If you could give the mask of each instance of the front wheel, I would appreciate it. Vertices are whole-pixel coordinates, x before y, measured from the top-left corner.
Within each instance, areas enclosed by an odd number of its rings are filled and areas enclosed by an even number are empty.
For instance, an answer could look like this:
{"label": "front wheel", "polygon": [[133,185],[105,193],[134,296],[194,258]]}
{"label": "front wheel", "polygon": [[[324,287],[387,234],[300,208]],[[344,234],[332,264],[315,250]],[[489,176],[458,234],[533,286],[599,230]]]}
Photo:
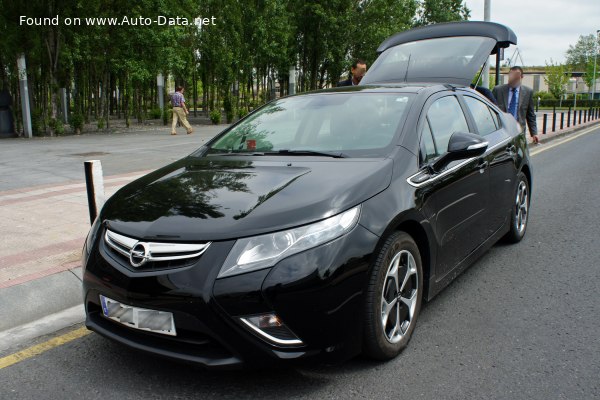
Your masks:
{"label": "front wheel", "polygon": [[516,243],[522,240],[525,235],[528,221],[529,213],[530,198],[529,183],[524,173],[520,172],[517,176],[517,188],[514,197],[514,201],[510,216],[510,229],[504,238],[511,243]]}
{"label": "front wheel", "polygon": [[395,232],[387,238],[382,246],[372,267],[366,295],[365,312],[365,330],[364,353],[373,358],[383,360],[394,358],[406,347],[414,330],[421,306],[423,287],[423,277],[421,259],[418,248],[411,236],[404,232]]}

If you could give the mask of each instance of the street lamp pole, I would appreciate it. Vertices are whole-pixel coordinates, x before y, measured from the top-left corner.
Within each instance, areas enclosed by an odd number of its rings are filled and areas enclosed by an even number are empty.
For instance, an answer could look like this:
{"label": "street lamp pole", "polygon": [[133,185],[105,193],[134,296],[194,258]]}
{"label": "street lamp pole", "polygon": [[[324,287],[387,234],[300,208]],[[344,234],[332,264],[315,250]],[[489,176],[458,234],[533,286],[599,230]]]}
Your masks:
{"label": "street lamp pole", "polygon": [[[486,88],[489,88],[489,72],[490,68],[489,63],[489,56],[488,58],[488,62],[486,62],[483,72],[482,86]],[[491,0],[485,0],[484,3],[484,21],[490,21],[491,19]]]}
{"label": "street lamp pole", "polygon": [[592,87],[592,100],[596,99],[595,98],[596,80],[596,67],[597,63],[598,45],[598,34],[600,33],[600,29],[596,31],[595,43],[594,62],[593,76]]}

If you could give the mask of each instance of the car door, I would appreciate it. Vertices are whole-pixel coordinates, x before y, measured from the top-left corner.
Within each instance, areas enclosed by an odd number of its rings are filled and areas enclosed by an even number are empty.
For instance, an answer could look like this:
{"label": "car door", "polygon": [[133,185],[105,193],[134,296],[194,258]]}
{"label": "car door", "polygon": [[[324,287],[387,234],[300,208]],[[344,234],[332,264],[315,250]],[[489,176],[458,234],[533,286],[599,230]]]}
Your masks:
{"label": "car door", "polygon": [[[422,188],[426,186],[430,197],[435,202],[436,212],[432,219],[438,247],[436,274],[439,280],[474,250],[487,238],[486,231],[487,206],[489,199],[489,176],[485,161],[479,158],[452,162],[442,170],[433,175],[426,181],[421,181],[418,185]],[[450,136],[456,132],[467,132],[471,130],[460,103],[456,95],[448,93],[431,101],[426,108],[425,120],[421,125],[421,152],[425,154],[421,158],[425,164],[446,152]]]}
{"label": "car door", "polygon": [[509,216],[509,212],[511,207],[516,175],[516,148],[512,137],[500,126],[501,121],[496,111],[487,104],[476,94],[469,94],[465,93],[462,97],[476,131],[480,135],[488,142],[488,148],[484,156],[489,168],[490,201],[488,211],[487,236],[490,236],[503,226]]}

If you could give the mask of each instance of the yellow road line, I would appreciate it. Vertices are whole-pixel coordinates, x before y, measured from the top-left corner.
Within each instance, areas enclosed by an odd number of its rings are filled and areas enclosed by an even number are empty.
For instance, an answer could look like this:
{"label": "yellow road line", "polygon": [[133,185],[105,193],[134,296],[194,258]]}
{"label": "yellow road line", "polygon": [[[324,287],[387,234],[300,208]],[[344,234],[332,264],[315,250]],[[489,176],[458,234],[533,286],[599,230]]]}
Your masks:
{"label": "yellow road line", "polygon": [[45,342],[41,343],[4,357],[0,359],[0,370],[7,367],[32,357],[34,357],[47,351],[87,335],[92,332],[83,327],[72,331],[71,331],[60,336],[55,337]]}
{"label": "yellow road line", "polygon": [[579,137],[590,133],[596,130],[600,129],[600,127],[596,124],[591,127],[576,134],[569,135],[562,139],[558,139],[556,143],[549,144],[549,145],[538,148],[532,151],[530,151],[530,155],[533,156],[560,145],[571,141]]}

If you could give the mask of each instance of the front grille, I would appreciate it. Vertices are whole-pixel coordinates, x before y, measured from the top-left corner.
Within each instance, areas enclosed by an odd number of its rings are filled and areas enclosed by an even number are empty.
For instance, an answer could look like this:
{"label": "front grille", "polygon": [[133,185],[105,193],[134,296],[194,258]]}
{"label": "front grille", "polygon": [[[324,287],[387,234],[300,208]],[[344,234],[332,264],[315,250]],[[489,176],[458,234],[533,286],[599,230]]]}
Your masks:
{"label": "front grille", "polygon": [[199,243],[191,243],[148,242],[122,235],[107,229],[104,236],[107,251],[111,257],[123,265],[131,269],[140,270],[156,270],[186,267],[194,264],[208,248],[211,242]]}

